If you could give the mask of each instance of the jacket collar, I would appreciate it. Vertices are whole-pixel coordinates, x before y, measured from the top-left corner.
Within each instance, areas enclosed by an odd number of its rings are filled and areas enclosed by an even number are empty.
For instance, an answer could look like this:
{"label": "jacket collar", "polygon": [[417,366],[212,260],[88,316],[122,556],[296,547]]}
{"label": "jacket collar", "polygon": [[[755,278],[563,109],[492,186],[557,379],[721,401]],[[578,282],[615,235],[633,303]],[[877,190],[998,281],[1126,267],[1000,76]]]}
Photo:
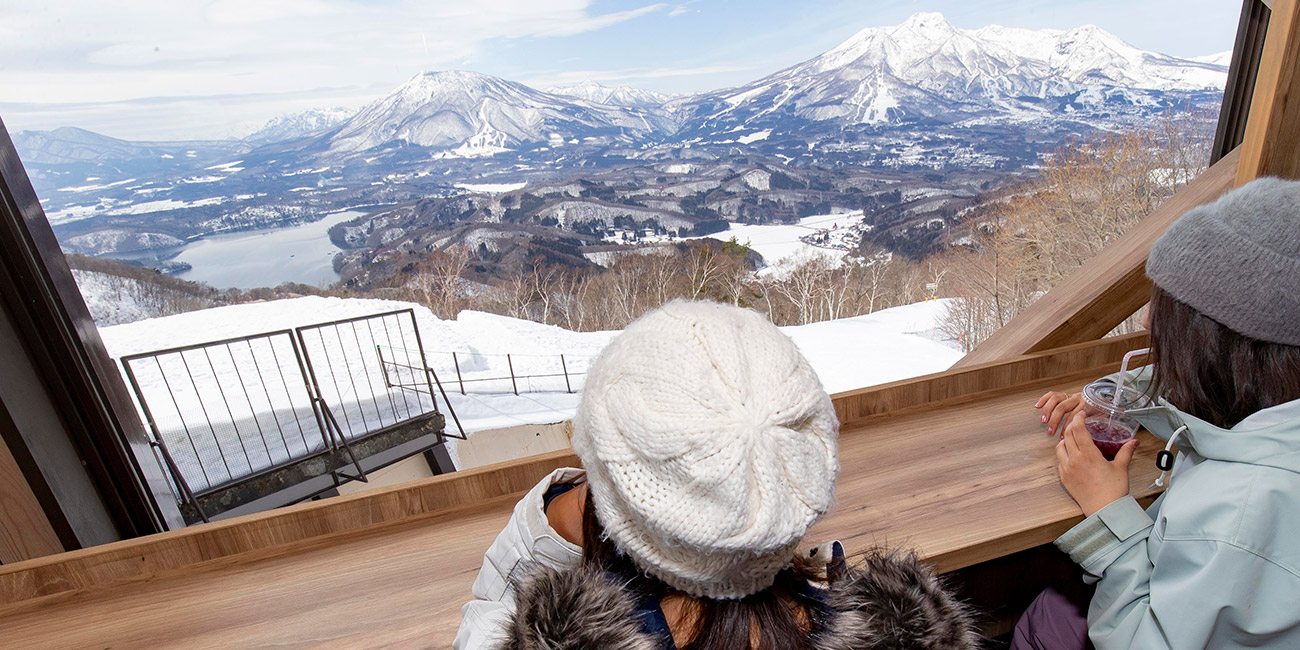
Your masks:
{"label": "jacket collar", "polygon": [[[828,616],[809,637],[814,650],[900,650],[920,647],[929,650],[972,650],[978,645],[971,610],[951,595],[940,577],[910,553],[875,551],[867,552],[853,568],[829,587],[827,595]],[[516,608],[507,625],[507,650],[573,650],[595,648],[616,648],[632,650],[659,650],[662,641],[643,632],[636,614],[635,596],[619,582],[603,571],[582,566],[564,571],[534,564],[514,583]]]}
{"label": "jacket collar", "polygon": [[1175,445],[1185,452],[1190,451],[1208,459],[1268,466],[1300,473],[1300,399],[1260,410],[1229,429],[1222,429],[1178,409],[1161,397],[1156,406],[1130,411],[1154,436],[1167,441],[1178,428],[1186,426],[1186,431],[1176,440]]}

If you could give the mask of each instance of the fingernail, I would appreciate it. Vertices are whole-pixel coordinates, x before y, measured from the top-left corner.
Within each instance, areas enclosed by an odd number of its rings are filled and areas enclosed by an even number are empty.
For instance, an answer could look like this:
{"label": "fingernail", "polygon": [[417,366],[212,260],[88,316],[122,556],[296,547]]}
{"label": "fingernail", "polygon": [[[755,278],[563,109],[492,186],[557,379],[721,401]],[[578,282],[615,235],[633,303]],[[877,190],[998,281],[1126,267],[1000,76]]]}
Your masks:
{"label": "fingernail", "polygon": [[1046,417],[1048,416],[1044,415],[1042,416],[1041,417],[1041,422],[1046,423],[1048,418]]}

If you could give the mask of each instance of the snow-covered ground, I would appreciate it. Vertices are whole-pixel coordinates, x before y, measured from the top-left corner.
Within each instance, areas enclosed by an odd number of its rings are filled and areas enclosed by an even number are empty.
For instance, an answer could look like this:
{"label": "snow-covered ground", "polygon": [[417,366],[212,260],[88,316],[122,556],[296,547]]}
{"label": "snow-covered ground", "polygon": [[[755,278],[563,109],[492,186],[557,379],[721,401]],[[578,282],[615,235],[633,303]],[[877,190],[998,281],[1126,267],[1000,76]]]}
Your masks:
{"label": "snow-covered ground", "polygon": [[455,187],[468,190],[472,192],[497,193],[504,193],[524,188],[527,184],[526,180],[525,182],[500,183],[480,183],[476,184],[468,183],[456,183]]}
{"label": "snow-covered ground", "polygon": [[[861,210],[847,213],[811,216],[799,220],[798,224],[780,225],[751,225],[732,223],[730,229],[707,236],[715,239],[726,240],[734,237],[738,243],[745,244],[762,255],[767,266],[762,272],[778,272],[782,268],[808,258],[813,255],[826,255],[836,261],[842,260],[847,252],[860,241],[863,216]],[[825,235],[827,242],[814,245],[811,241]]]}
{"label": "snow-covered ground", "polygon": [[[439,319],[418,304],[384,300],[307,297],[222,307],[102,328],[100,333],[111,355],[116,357],[409,308],[414,310],[429,367],[434,368],[464,429],[469,433],[515,425],[557,422],[571,418],[576,410],[586,368],[616,332],[579,332],[481,312],[465,311],[452,321]],[[832,393],[944,370],[963,355],[956,344],[937,335],[936,324],[944,309],[944,301],[932,301],[890,309],[864,316],[784,328],[808,359]],[[405,344],[364,335],[359,343],[307,338],[309,355],[314,346],[339,345],[370,366],[369,383],[356,383],[365,369],[317,368],[326,401],[336,408],[343,425],[363,426],[360,418],[382,419],[388,392],[397,400],[414,397],[407,391],[385,389],[374,348],[390,362],[415,347],[409,338]],[[274,401],[288,399],[294,388],[265,391],[253,378],[252,348],[245,354],[237,349],[228,362],[220,361],[211,382],[181,389],[189,409],[201,409],[203,402],[232,401],[213,395],[194,395],[214,392],[217,374],[268,393],[264,403],[255,394],[239,417],[256,422],[257,410],[264,410],[262,426],[273,419],[277,426],[292,419],[292,407]],[[278,451],[269,448],[249,465],[278,463]],[[298,370],[282,358],[278,363],[291,375]],[[511,367],[518,378],[519,396],[509,380]],[[417,411],[427,410],[423,396],[415,396]],[[461,395],[457,364],[467,389]],[[291,439],[283,448],[286,454],[295,446]],[[309,431],[303,445],[313,445]],[[369,391],[380,395],[378,400],[366,396]]]}

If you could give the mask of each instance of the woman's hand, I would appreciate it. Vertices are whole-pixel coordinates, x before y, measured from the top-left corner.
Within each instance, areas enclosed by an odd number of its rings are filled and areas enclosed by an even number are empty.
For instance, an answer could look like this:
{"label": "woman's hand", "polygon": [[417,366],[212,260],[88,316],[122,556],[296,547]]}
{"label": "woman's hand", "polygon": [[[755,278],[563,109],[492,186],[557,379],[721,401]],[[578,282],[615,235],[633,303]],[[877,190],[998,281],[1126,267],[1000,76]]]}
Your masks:
{"label": "woman's hand", "polygon": [[1036,402],[1035,407],[1042,410],[1042,422],[1048,425],[1048,435],[1055,434],[1059,425],[1064,421],[1068,421],[1068,416],[1079,410],[1082,405],[1082,399],[1080,394],[1069,395],[1061,392],[1048,392]]}
{"label": "woman's hand", "polygon": [[1126,442],[1117,453],[1114,461],[1107,461],[1094,443],[1085,425],[1085,415],[1081,412],[1075,414],[1068,422],[1056,450],[1060,480],[1067,491],[1079,505],[1086,516],[1090,516],[1111,503],[1129,494],[1129,478],[1128,467],[1138,443],[1136,439]]}

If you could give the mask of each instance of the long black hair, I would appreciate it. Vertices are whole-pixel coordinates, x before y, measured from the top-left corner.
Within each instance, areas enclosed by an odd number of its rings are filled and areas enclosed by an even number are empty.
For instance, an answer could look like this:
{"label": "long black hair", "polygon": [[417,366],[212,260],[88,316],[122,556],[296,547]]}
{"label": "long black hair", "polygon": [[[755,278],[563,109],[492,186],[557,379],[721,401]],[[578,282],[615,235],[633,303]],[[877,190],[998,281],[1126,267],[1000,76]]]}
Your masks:
{"label": "long black hair", "polygon": [[1300,347],[1253,339],[1232,330],[1172,296],[1158,286],[1153,286],[1150,308],[1150,342],[1154,373],[1153,389],[1178,409],[1221,428],[1230,428],[1256,411],[1300,398]]}
{"label": "long black hair", "polygon": [[[810,650],[809,637],[824,619],[821,603],[807,587],[810,581],[823,581],[826,575],[809,562],[797,562],[779,573],[774,584],[765,591],[735,600],[684,598],[691,627],[684,636],[690,640],[678,650]],[[642,571],[607,538],[595,512],[593,497],[589,491],[583,515],[583,563],[626,578],[628,588],[639,598],[648,598],[660,602],[669,595],[683,595],[656,578]]]}

